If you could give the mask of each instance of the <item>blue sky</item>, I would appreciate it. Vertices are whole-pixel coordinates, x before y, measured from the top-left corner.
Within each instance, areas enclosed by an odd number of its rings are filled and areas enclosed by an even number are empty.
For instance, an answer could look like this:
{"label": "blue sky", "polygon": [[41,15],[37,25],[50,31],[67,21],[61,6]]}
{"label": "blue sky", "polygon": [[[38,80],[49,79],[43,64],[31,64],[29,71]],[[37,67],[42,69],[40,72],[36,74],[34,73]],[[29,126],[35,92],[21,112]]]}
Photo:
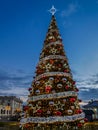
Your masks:
{"label": "blue sky", "polygon": [[86,100],[93,98],[98,100],[98,41],[98,0],[41,0],[1,0],[0,3],[0,95],[13,95],[20,96],[23,100],[28,94],[27,90],[30,86],[33,78],[36,65],[38,63],[41,50],[43,46],[43,42],[45,38],[47,32],[51,17],[51,15],[48,11],[53,4],[58,10],[56,14],[56,18],[60,33],[62,37],[64,46],[73,75],[73,78],[77,81],[77,86],[80,90],[79,94],[79,98]]}

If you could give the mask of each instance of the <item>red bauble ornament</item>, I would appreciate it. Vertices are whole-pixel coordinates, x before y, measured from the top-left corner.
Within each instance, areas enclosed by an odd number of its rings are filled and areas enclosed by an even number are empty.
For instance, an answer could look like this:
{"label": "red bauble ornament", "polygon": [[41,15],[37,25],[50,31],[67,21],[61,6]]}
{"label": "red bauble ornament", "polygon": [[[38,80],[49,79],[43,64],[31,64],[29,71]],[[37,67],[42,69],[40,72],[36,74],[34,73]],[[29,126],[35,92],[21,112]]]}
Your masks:
{"label": "red bauble ornament", "polygon": [[65,87],[66,91],[67,90],[70,88],[67,84]]}
{"label": "red bauble ornament", "polygon": [[81,114],[82,112],[82,110],[80,109],[78,110],[76,110],[76,114]]}
{"label": "red bauble ornament", "polygon": [[82,123],[78,123],[77,125],[79,128],[82,127]]}
{"label": "red bauble ornament", "polygon": [[57,111],[56,114],[57,116],[61,116],[63,114],[59,111]]}
{"label": "red bauble ornament", "polygon": [[46,85],[45,90],[47,93],[51,92],[51,86],[47,86]]}
{"label": "red bauble ornament", "polygon": [[31,91],[32,89],[33,88],[29,88],[28,91]]}
{"label": "red bauble ornament", "polygon": [[26,111],[30,108],[27,106],[26,106],[24,107],[24,111]]}
{"label": "red bauble ornament", "polygon": [[29,124],[27,124],[26,123],[25,128],[29,128]]}
{"label": "red bauble ornament", "polygon": [[76,99],[74,98],[70,98],[70,102],[75,102]]}
{"label": "red bauble ornament", "polygon": [[66,70],[65,68],[64,72],[68,72],[67,68]]}
{"label": "red bauble ornament", "polygon": [[86,118],[83,119],[85,120],[83,121],[88,122],[88,119]]}
{"label": "red bauble ornament", "polygon": [[52,65],[54,62],[54,60],[51,59],[50,62]]}
{"label": "red bauble ornament", "polygon": [[40,109],[38,110],[37,111],[37,115],[40,115],[38,116],[42,115],[42,112],[44,112]]}
{"label": "red bauble ornament", "polygon": [[73,85],[77,84],[75,83],[77,82],[73,81]]}
{"label": "red bauble ornament", "polygon": [[80,108],[79,113],[81,114],[83,112]]}

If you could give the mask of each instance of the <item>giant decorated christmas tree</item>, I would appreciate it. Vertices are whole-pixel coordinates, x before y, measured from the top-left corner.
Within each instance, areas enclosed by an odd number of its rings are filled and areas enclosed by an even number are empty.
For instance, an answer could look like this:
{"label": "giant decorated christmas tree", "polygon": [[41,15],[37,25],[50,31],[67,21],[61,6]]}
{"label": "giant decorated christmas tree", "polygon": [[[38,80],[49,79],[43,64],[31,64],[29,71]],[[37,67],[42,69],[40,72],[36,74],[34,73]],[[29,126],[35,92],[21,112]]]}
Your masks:
{"label": "giant decorated christmas tree", "polygon": [[40,53],[40,58],[38,63],[36,67],[36,74],[34,78],[32,83],[32,87],[28,89],[30,93],[28,97],[28,104],[24,109],[25,113],[21,120],[21,124],[22,128],[25,128],[29,130],[57,130],[63,129],[61,130],[73,129],[77,129],[80,127],[82,127],[85,121],[84,116],[84,114],[81,109],[79,105],[80,100],[79,100],[77,96],[78,92],[78,88],[77,88],[74,80],[73,79],[66,55],[63,44],[62,43],[62,39],[59,33],[59,32],[54,14],[56,10],[54,9],[56,8],[52,7],[51,12],[52,12],[52,16],[50,24],[46,36],[41,54]]}

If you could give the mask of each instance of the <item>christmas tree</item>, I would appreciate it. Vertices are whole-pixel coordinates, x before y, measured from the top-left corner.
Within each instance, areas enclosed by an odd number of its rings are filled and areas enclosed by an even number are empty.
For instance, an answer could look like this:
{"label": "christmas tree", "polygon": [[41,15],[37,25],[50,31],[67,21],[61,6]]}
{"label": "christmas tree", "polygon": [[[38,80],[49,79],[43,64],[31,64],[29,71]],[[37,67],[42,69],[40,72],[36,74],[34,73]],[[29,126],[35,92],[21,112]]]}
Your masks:
{"label": "christmas tree", "polygon": [[52,17],[44,43],[42,51],[40,54],[40,58],[37,66],[36,67],[36,74],[34,78],[32,83],[32,87],[28,89],[30,93],[28,97],[28,104],[24,109],[25,113],[21,120],[21,126],[29,130],[33,129],[36,130],[40,129],[41,130],[53,130],[60,129],[64,130],[69,129],[77,129],[80,127],[82,127],[85,121],[84,116],[84,114],[81,109],[79,105],[80,100],[78,98],[78,88],[77,88],[74,80],[73,79],[66,55],[64,51],[64,47],[63,45],[61,36],[60,36],[56,21],[56,19],[54,15],[56,9],[52,7]]}

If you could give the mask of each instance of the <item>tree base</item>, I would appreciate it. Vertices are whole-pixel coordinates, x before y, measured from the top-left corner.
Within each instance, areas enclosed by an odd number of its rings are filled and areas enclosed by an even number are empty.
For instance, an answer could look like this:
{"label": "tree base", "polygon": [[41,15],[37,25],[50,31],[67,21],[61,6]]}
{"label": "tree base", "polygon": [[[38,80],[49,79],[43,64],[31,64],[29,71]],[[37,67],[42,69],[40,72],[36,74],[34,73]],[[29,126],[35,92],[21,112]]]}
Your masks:
{"label": "tree base", "polygon": [[49,126],[45,127],[32,127],[34,128],[31,127],[22,129],[25,130],[84,130],[84,128],[82,127],[80,128],[76,127],[72,127],[60,126]]}

